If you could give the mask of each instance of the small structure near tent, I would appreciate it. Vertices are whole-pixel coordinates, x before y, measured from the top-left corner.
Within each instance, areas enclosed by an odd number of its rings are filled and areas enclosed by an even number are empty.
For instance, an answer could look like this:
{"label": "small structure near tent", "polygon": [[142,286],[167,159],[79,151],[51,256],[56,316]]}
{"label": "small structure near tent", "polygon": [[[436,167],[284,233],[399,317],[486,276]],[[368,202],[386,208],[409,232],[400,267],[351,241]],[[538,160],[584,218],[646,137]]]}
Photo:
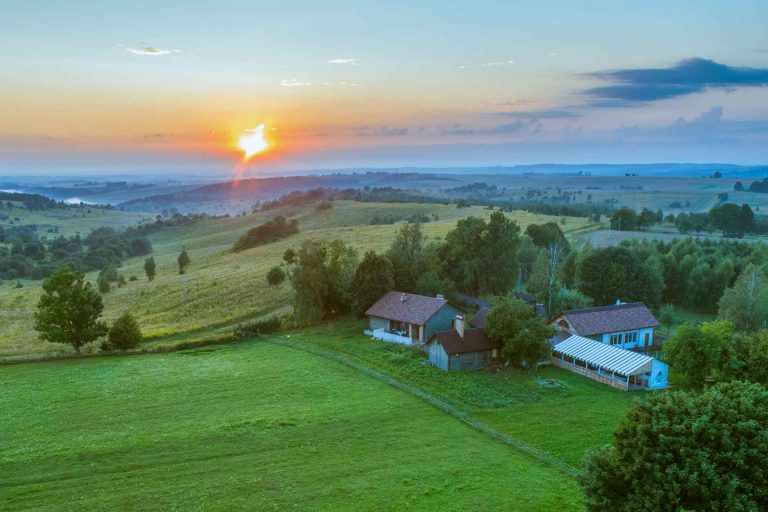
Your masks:
{"label": "small structure near tent", "polygon": [[659,389],[667,386],[668,365],[654,358],[647,355],[605,344],[596,340],[576,335],[572,335],[554,345],[553,353],[550,359],[552,364],[623,390],[650,389]]}
{"label": "small structure near tent", "polygon": [[437,332],[428,344],[429,361],[432,365],[446,371],[483,369],[494,359],[500,356],[501,344],[493,341],[487,337],[483,328],[465,328],[463,316],[457,315],[454,320],[453,330]]}

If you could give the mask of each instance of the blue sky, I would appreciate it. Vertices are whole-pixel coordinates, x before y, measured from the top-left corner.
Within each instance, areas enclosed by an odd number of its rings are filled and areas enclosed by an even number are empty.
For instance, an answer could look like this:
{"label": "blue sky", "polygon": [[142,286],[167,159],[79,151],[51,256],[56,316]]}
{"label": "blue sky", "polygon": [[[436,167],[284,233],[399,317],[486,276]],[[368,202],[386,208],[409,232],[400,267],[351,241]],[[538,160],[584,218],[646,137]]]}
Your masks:
{"label": "blue sky", "polygon": [[0,173],[93,171],[124,172],[158,169],[229,171],[238,162],[237,139],[249,130],[264,124],[272,149],[249,163],[252,172],[340,167],[430,165],[504,165],[547,162],[699,162],[768,163],[768,1],[526,2],[258,2],[0,2],[0,112]]}

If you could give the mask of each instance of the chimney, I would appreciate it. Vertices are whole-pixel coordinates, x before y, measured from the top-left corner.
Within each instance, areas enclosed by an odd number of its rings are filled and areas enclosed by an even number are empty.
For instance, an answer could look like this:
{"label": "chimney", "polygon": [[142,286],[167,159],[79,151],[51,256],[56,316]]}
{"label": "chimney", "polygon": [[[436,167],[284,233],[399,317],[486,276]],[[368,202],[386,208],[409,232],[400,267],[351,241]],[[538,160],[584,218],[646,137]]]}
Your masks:
{"label": "chimney", "polygon": [[401,303],[406,301],[407,300],[407,296],[406,294],[402,294],[400,298],[400,301]]}
{"label": "chimney", "polygon": [[436,294],[436,299],[444,300],[442,299],[444,299],[444,295],[440,294]]}
{"label": "chimney", "polygon": [[457,332],[462,339],[464,336],[464,316],[460,315],[456,315],[455,319],[454,320],[454,327]]}

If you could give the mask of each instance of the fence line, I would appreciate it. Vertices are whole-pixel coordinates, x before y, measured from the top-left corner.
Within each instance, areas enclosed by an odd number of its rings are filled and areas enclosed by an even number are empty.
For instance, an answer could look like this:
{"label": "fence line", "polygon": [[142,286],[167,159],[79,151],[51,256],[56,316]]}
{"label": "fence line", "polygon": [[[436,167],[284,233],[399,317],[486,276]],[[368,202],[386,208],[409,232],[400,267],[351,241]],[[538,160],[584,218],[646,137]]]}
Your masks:
{"label": "fence line", "polygon": [[343,355],[338,353],[321,349],[308,343],[298,343],[284,339],[261,336],[265,341],[310,353],[339,362],[345,365],[356,369],[389,385],[413,395],[429,403],[435,407],[453,416],[469,426],[490,436],[574,478],[580,472],[577,468],[546,452],[530,445],[471,416],[458,408],[416,387],[406,384]]}

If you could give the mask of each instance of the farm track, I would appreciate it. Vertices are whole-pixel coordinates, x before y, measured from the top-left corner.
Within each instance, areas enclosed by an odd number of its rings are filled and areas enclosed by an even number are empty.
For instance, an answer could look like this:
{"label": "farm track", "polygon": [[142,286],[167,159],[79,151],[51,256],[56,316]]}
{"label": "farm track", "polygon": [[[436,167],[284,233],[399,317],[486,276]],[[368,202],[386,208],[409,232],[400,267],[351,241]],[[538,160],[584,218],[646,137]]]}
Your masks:
{"label": "farm track", "polygon": [[322,357],[333,360],[360,371],[391,386],[411,394],[425,401],[444,412],[449,414],[474,429],[484,433],[567,475],[575,478],[579,472],[577,468],[552,455],[529,444],[507,433],[501,431],[475,418],[458,408],[423,390],[397,380],[385,374],[338,353],[317,348],[309,343],[297,343],[293,341],[262,336],[261,339],[271,343],[310,353]]}

